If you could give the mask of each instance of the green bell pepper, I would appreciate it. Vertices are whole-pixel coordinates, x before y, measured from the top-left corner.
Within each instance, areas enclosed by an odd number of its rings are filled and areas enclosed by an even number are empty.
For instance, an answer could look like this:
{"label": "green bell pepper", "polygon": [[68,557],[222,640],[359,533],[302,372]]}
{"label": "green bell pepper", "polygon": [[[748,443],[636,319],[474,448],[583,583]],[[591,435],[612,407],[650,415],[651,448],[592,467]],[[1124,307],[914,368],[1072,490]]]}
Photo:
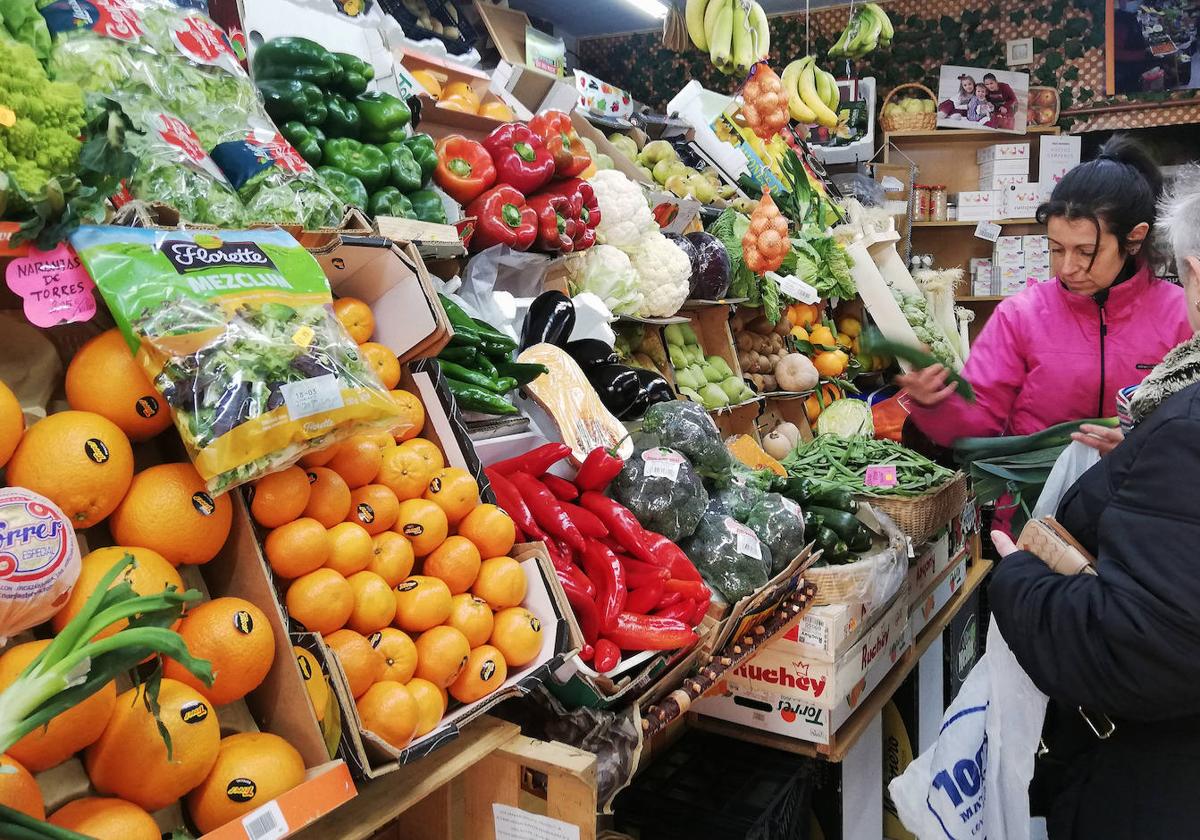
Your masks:
{"label": "green bell pepper", "polygon": [[405,102],[390,94],[382,92],[369,92],[356,97],[355,103],[362,118],[363,139],[377,143],[399,142],[405,139],[405,129],[411,118],[411,113]]}
{"label": "green bell pepper", "polygon": [[405,139],[403,143],[412,153],[414,159],[421,166],[422,185],[428,184],[438,161],[435,143],[428,134],[418,133]]}
{"label": "green bell pepper", "polygon": [[372,195],[369,200],[369,212],[371,216],[390,216],[408,218],[413,218],[413,210],[411,202],[396,188],[392,186],[387,186]]}
{"label": "green bell pepper", "polygon": [[361,117],[356,106],[343,95],[335,93],[326,94],[324,101],[328,112],[323,128],[329,137],[347,137],[358,138],[361,130]]}
{"label": "green bell pepper", "polygon": [[401,143],[389,143],[380,147],[388,157],[391,169],[388,183],[406,194],[420,189],[422,182],[420,165],[416,163],[410,150]]}
{"label": "green bell pepper", "polygon": [[338,92],[351,97],[364,93],[370,80],[374,79],[374,69],[369,63],[358,57],[347,53],[335,52],[333,56],[341,66],[343,73],[340,83],[333,86]]}
{"label": "green bell pepper", "polygon": [[305,125],[297,121],[289,121],[280,126],[280,131],[284,137],[311,166],[316,167],[320,165],[323,153],[322,149],[326,139],[324,133],[318,128]]}
{"label": "green bell pepper", "polygon": [[390,165],[387,155],[378,147],[350,138],[334,138],[327,141],[324,150],[323,162],[326,164],[358,178],[369,193],[377,190],[386,183],[390,175]]}
{"label": "green bell pepper", "polygon": [[264,101],[266,111],[277,124],[293,121],[298,121],[306,125],[321,125],[327,117],[327,109],[322,92],[314,83],[295,79],[267,79],[256,82],[256,86]]}
{"label": "green bell pepper", "polygon": [[300,37],[279,37],[266,42],[255,51],[252,62],[253,77],[256,81],[273,80],[292,80],[309,82],[322,86],[328,86],[340,80],[344,73],[342,66],[330,51],[312,40]]}
{"label": "green bell pepper", "polygon": [[440,196],[432,190],[424,189],[409,193],[408,197],[412,205],[415,217],[422,221],[440,224],[447,224],[447,218],[444,206]]}
{"label": "green bell pepper", "polygon": [[345,203],[365,210],[369,202],[368,192],[360,179],[332,166],[321,166],[316,170],[330,191]]}

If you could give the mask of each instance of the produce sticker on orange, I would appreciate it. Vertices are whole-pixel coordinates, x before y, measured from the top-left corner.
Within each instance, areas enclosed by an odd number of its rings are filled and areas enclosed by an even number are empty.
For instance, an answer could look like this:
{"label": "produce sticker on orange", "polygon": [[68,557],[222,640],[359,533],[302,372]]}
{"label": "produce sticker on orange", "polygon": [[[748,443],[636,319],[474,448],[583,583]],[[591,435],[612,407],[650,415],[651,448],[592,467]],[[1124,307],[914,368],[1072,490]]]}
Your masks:
{"label": "produce sticker on orange", "polygon": [[0,488],[0,637],[7,637],[47,620],[64,605],[79,575],[80,555],[74,532],[66,515],[48,499],[21,487]]}

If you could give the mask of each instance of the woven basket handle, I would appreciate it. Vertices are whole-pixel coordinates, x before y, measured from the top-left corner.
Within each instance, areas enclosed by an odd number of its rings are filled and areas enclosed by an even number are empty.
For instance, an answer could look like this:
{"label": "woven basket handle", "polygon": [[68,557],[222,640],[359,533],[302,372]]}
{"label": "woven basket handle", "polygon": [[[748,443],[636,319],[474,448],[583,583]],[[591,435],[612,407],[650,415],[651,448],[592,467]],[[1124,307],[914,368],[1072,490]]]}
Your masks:
{"label": "woven basket handle", "polygon": [[936,104],[937,98],[933,91],[924,85],[919,83],[905,83],[892,89],[885,98],[881,108],[885,108],[900,91],[910,88],[914,88],[923,92]]}

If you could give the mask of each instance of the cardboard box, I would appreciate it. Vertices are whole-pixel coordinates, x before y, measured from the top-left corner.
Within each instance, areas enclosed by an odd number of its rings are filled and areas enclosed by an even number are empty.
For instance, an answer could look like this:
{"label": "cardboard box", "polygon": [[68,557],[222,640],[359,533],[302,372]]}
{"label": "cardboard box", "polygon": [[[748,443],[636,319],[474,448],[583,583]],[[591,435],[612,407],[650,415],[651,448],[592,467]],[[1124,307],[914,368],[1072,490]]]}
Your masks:
{"label": "cardboard box", "polygon": [[1030,159],[1030,143],[1025,143],[1003,143],[986,146],[979,149],[976,154],[977,163],[982,164],[993,161]]}
{"label": "cardboard box", "polygon": [[999,294],[1003,296],[1009,296],[1017,294],[1027,288],[1029,275],[1024,268],[1010,268],[999,272],[998,279],[1000,289]]}
{"label": "cardboard box", "polygon": [[994,296],[999,294],[995,276],[993,269],[989,268],[985,271],[976,272],[972,276],[972,294],[976,296]]}
{"label": "cardboard box", "polygon": [[1019,255],[1024,253],[1024,241],[1022,236],[999,236],[995,242],[993,248],[995,255]]}
{"label": "cardboard box", "polygon": [[781,641],[785,641],[799,653],[816,662],[834,662],[879,621],[889,606],[899,600],[908,601],[908,587],[902,584],[901,589],[886,603],[867,601],[814,606],[807,611],[799,622],[786,633]]}
{"label": "cardboard box", "polygon": [[950,538],[948,531],[923,548],[919,553],[918,557],[909,567],[906,582],[909,607],[927,591],[944,571],[951,565]]}
{"label": "cardboard box", "polygon": [[502,59],[492,73],[492,84],[509,92],[533,114],[552,109],[571,112],[579,100],[573,79],[569,82],[558,76],[526,66],[526,28],[531,23],[525,12],[476,1],[475,7]]}
{"label": "cardboard box", "polygon": [[914,604],[910,612],[910,625],[911,637],[915,639],[935,616],[948,604],[951,599],[962,587],[966,579],[968,558],[964,556],[953,565],[944,576],[927,594]]}
{"label": "cardboard box", "polygon": [[1049,245],[1049,238],[1045,235],[1026,235],[1022,237],[1023,244],[1023,248],[1026,252],[1035,251],[1048,251]]}
{"label": "cardboard box", "polygon": [[1002,218],[1033,218],[1043,201],[1041,187],[1035,183],[1029,183],[1022,185],[1011,186],[1002,192]]}
{"label": "cardboard box", "polygon": [[980,164],[979,171],[981,179],[990,178],[998,176],[1028,176],[1030,171],[1030,163],[1029,158],[1008,158],[992,160]]}
{"label": "cardboard box", "polygon": [[1041,138],[1039,150],[1039,182],[1052,186],[1060,181],[1067,171],[1080,164],[1081,156],[1081,136],[1062,135],[1060,136],[1046,136]]}
{"label": "cardboard box", "polygon": [[1001,192],[993,190],[963,191],[956,194],[955,198],[958,214],[958,221],[988,221],[999,217],[1001,209]]}
{"label": "cardboard box", "polygon": [[1001,190],[1005,189],[1011,186],[1021,185],[1028,182],[1028,173],[1021,174],[995,174],[987,176],[981,175],[978,182],[978,187],[979,191]]}

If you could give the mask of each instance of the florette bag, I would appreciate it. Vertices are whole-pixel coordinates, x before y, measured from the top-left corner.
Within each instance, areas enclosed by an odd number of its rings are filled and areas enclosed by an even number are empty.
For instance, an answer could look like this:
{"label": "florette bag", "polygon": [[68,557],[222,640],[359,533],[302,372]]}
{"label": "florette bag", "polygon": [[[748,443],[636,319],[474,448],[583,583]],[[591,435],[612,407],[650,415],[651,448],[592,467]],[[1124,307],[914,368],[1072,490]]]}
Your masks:
{"label": "florette bag", "polygon": [[400,410],[333,313],[331,292],[319,264],[288,233],[277,229],[245,231],[162,231],[106,226],[82,226],[70,240],[101,293],[135,355],[173,411],[173,417],[189,455],[211,493],[219,493],[292,464],[308,450],[324,447],[359,432],[395,426]]}

